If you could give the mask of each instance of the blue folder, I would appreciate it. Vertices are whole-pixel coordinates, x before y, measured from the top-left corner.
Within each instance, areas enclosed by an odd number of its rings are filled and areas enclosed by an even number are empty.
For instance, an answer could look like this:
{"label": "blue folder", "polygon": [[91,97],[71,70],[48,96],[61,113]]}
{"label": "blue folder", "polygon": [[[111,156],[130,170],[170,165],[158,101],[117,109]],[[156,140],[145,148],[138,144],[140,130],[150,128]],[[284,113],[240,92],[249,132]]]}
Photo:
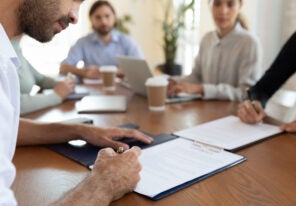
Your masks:
{"label": "blue folder", "polygon": [[227,165],[223,167],[213,171],[207,174],[191,180],[189,181],[172,188],[169,189],[152,197],[148,197],[151,198],[153,200],[158,200],[163,198],[174,193],[187,187],[205,179],[211,176],[223,171],[236,165],[247,160],[247,159],[248,158],[244,157],[239,160],[231,164]]}
{"label": "blue folder", "polygon": [[[93,165],[97,157],[98,151],[103,148],[101,147],[95,146],[91,144],[87,143],[85,145],[79,146],[75,146],[69,143],[61,143],[57,144],[54,144],[46,145],[46,147],[52,150],[73,160],[89,168],[89,166]],[[148,136],[152,137],[154,140],[151,144],[146,144],[137,140],[129,138],[121,138],[117,140],[127,144],[131,147],[134,146],[138,146],[142,149],[144,149],[148,147],[151,147],[164,142],[177,138],[177,137],[172,135],[166,134],[162,134],[154,135],[144,132],[142,132]],[[118,127],[125,128],[139,129],[138,125],[132,124],[125,124]]]}
{"label": "blue folder", "polygon": [[[88,143],[82,146],[75,146],[68,143],[63,143],[61,144],[55,144],[47,145],[46,147],[77,162],[89,168],[92,164],[93,165],[97,157],[98,151],[103,148],[89,144]],[[153,197],[148,197],[154,200],[158,200],[178,191],[189,186],[206,178],[220,172],[225,170],[246,160],[246,158],[244,157],[239,160],[209,173],[203,176],[196,178],[165,191],[160,193]],[[168,134],[162,134],[154,135],[141,131],[154,139],[153,143],[149,144],[144,143],[130,138],[122,138],[117,140],[124,142],[130,146],[138,146],[143,149],[150,147],[175,139],[180,137]],[[138,125],[130,124],[127,124],[119,126],[123,128],[128,128],[139,129]]]}

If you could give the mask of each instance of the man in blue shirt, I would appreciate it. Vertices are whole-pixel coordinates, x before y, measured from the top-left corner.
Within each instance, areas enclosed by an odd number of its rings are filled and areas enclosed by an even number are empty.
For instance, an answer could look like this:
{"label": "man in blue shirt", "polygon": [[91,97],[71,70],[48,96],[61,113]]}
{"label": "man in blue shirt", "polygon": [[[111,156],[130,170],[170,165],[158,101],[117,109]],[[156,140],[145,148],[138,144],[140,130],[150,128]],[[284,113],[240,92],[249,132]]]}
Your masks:
{"label": "man in blue shirt", "polygon": [[[104,65],[113,65],[118,66],[116,56],[121,55],[130,56],[138,58],[144,58],[139,48],[130,37],[113,28],[116,26],[116,13],[112,5],[106,1],[96,1],[92,6],[89,12],[89,16],[94,32],[78,40],[74,46],[70,50],[67,58],[62,63],[60,70],[61,75],[70,72],[80,77],[93,79],[100,78],[99,68]],[[77,68],[76,66],[79,61],[84,61],[84,69]]]}

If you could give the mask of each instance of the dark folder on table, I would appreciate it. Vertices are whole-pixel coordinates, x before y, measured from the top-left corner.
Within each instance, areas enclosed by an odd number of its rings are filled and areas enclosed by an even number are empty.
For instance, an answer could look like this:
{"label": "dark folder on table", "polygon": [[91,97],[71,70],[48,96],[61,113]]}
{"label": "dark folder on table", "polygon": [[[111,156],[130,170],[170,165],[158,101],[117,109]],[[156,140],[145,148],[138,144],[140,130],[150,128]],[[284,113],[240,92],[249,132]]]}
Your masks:
{"label": "dark folder on table", "polygon": [[[143,167],[141,174],[141,179],[135,191],[140,194],[144,195],[154,200],[158,200],[206,178],[229,168],[246,160],[246,158],[226,151],[216,151],[215,148],[211,148],[202,146],[194,145],[192,141],[168,134],[163,134],[153,135],[143,132],[154,139],[153,143],[149,145],[143,143],[129,138],[122,138],[118,140],[124,142],[131,146],[138,146],[143,149],[141,154],[139,160]],[[61,154],[91,169],[95,161],[98,151],[102,148],[89,144],[80,145],[78,144],[65,143],[61,144],[47,145],[48,148]],[[167,177],[177,178],[177,184],[168,186],[160,189],[157,185],[158,180],[150,181],[150,177],[146,177],[152,174],[152,178],[158,179],[157,174],[166,171],[168,168],[170,172],[165,175]],[[207,157],[212,157],[212,161],[207,161],[210,167],[202,173],[196,173],[195,169],[193,168],[195,172],[190,171],[188,166],[198,167],[202,164],[192,164],[195,160],[199,160],[201,157],[196,155],[194,152],[200,153]],[[173,174],[180,169],[190,173],[188,178],[183,179],[183,175],[180,176]],[[138,129],[138,126],[133,124],[127,124],[120,127]],[[175,161],[175,159],[180,157],[183,155],[190,160]],[[149,192],[149,187],[152,187],[153,193]],[[224,161],[224,157],[228,157],[228,160]],[[223,163],[214,163],[217,161],[221,161]],[[165,180],[165,178],[161,178],[160,181]],[[218,160],[214,159],[218,156]]]}
{"label": "dark folder on table", "polygon": [[[99,151],[102,147],[95,146],[88,143],[82,143],[84,142],[77,140],[79,141],[71,141],[67,143],[52,144],[45,146],[48,148],[69,158],[89,168],[92,164],[93,165],[96,159],[97,155]],[[143,149],[154,146],[161,143],[177,138],[178,137],[166,134],[153,135],[148,133],[143,132],[147,135],[153,138],[154,139],[153,143],[149,144],[149,145],[134,139],[128,138],[127,137],[118,139],[118,140],[127,144],[131,147],[133,146],[137,146]],[[140,128],[137,125],[133,124],[125,124],[118,127],[125,128],[136,129]]]}

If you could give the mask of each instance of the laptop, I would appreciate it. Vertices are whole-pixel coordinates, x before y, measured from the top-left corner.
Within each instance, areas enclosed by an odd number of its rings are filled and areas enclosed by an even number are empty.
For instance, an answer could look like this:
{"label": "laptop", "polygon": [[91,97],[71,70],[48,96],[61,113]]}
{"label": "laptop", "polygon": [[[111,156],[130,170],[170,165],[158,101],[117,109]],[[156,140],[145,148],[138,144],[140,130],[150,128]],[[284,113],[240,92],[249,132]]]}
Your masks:
{"label": "laptop", "polygon": [[[124,80],[123,85],[129,88],[135,92],[135,93],[143,96],[147,96],[146,88],[145,83],[148,78],[153,77],[153,75],[145,59],[140,59],[131,57],[123,56],[117,56],[118,63],[120,68],[121,68],[126,79],[126,83]],[[198,94],[179,93],[178,95],[173,97],[169,97],[166,99],[166,103],[174,103],[188,101],[192,101],[196,99],[200,99],[202,95]]]}

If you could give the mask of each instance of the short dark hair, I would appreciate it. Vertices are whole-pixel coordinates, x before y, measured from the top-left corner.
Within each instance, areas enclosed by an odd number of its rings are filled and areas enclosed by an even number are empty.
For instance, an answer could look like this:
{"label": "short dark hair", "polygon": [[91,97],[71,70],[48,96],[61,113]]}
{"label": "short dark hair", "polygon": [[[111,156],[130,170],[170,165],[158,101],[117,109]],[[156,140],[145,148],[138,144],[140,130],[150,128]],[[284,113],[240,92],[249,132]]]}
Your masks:
{"label": "short dark hair", "polygon": [[94,12],[99,8],[103,6],[105,6],[109,7],[115,16],[116,16],[116,13],[114,7],[107,1],[103,0],[99,0],[95,2],[91,7],[89,13],[89,17],[91,17]]}

